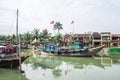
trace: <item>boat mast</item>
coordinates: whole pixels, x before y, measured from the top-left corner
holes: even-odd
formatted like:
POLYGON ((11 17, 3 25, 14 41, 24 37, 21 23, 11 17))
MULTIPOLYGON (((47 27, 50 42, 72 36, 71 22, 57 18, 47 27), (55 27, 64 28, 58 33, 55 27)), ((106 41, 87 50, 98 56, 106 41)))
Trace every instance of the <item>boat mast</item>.
POLYGON ((18 18, 19 13, 18 15, 19 12, 17 8, 17 13, 16 24, 16 39, 17 41, 16 41, 18 45, 18 18))
POLYGON ((20 36, 18 36, 18 20, 19 10, 17 8, 17 12, 16 25, 16 36, 18 48, 17 51, 19 59, 19 69, 21 73, 21 63, 20 50, 20 36))

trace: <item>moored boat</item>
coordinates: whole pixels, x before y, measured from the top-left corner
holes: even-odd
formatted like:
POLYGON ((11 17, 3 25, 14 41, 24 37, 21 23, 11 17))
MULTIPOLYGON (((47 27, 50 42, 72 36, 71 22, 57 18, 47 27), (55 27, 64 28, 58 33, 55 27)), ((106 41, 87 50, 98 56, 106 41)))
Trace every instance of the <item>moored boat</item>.
POLYGON ((15 51, 17 50, 13 50, 16 48, 9 46, 11 45, 6 45, 8 46, 0 46, 0 68, 15 68, 19 66, 21 64, 19 63, 23 63, 23 61, 24 61, 30 56, 23 56, 19 57, 17 52, 15 51), (20 61, 21 61, 21 62, 20 62, 20 61))
POLYGON ((60 56, 73 57, 91 57, 96 56, 98 52, 104 48, 106 46, 101 46, 99 47, 87 49, 89 48, 87 48, 82 51, 78 53, 56 53, 58 54, 44 52, 41 51, 41 55, 52 56, 60 56))
POLYGON ((20 36, 18 41, 18 9, 17 12, 17 16, 16 27, 16 31, 17 35, 16 33, 17 38, 16 36, 17 44, 19 41, 19 45, 18 43, 15 47, 15 45, 11 45, 11 43, 8 43, 0 47, 0 68, 15 68, 19 66, 21 71, 21 65, 23 62, 24 61, 30 56, 20 56, 20 36))
POLYGON ((20 59, 21 63, 20 61, 21 65, 29 56, 21 56, 23 57, 18 58, 20 57, 12 58, 4 59, 0 59, 0 68, 16 68, 20 66, 19 61, 20 59))
POLYGON ((47 52, 58 53, 59 47, 59 46, 52 43, 49 43, 45 45, 44 51, 47 52))

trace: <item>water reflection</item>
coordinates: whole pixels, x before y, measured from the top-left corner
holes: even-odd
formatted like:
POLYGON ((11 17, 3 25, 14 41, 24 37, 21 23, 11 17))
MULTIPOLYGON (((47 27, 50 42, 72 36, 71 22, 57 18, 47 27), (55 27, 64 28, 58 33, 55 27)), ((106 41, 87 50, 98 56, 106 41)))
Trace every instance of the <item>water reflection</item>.
POLYGON ((105 58, 107 59, 102 58, 98 59, 88 58, 82 58, 66 57, 44 57, 38 56, 36 57, 32 57, 28 58, 22 66, 25 71, 26 77, 31 80, 96 80, 100 78, 100 79, 104 80, 108 79, 111 80, 116 80, 120 79, 120 77, 118 75, 120 72, 119 68, 120 66, 120 60, 118 59, 113 59, 105 58), (118 73, 115 76, 114 74, 116 73, 116 69, 118 73), (110 75, 112 75, 108 77, 108 74, 110 75), (111 79, 109 78, 111 77, 111 79), (119 65, 116 65, 117 64, 119 65))
POLYGON ((26 76, 25 75, 20 73, 18 69, 4 69, 0 68, 0 80, 27 80, 26 76))

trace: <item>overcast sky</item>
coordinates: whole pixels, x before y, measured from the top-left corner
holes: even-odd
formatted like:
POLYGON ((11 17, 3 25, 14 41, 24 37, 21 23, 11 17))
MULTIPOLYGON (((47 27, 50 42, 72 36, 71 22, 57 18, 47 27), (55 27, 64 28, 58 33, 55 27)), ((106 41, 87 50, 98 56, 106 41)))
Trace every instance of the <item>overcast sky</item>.
POLYGON ((74 33, 78 33, 91 32, 104 32, 119 33, 120 35, 120 0, 0 0, 0 34, 11 34, 15 33, 15 29, 16 23, 15 24, 16 18, 16 10, 19 9, 19 33, 28 32, 26 31, 31 31, 35 28, 39 28, 40 30, 41 31, 46 28, 50 31, 49 32, 53 33, 52 27, 54 26, 51 24, 50 23, 52 20, 61 22, 63 25, 63 30, 61 30, 61 33, 68 33, 73 32, 73 26, 74 28, 74 33), (70 24, 73 19, 74 21, 74 25, 70 24))

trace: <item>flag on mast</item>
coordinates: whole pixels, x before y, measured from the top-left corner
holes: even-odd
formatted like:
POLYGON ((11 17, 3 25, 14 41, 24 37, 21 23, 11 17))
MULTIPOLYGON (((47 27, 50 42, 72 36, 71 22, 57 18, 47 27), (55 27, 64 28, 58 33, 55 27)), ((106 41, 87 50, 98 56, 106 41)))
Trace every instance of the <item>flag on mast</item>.
POLYGON ((54 24, 54 20, 53 19, 50 23, 50 24, 54 24))
POLYGON ((73 21, 72 19, 71 24, 74 24, 74 20, 73 21))

